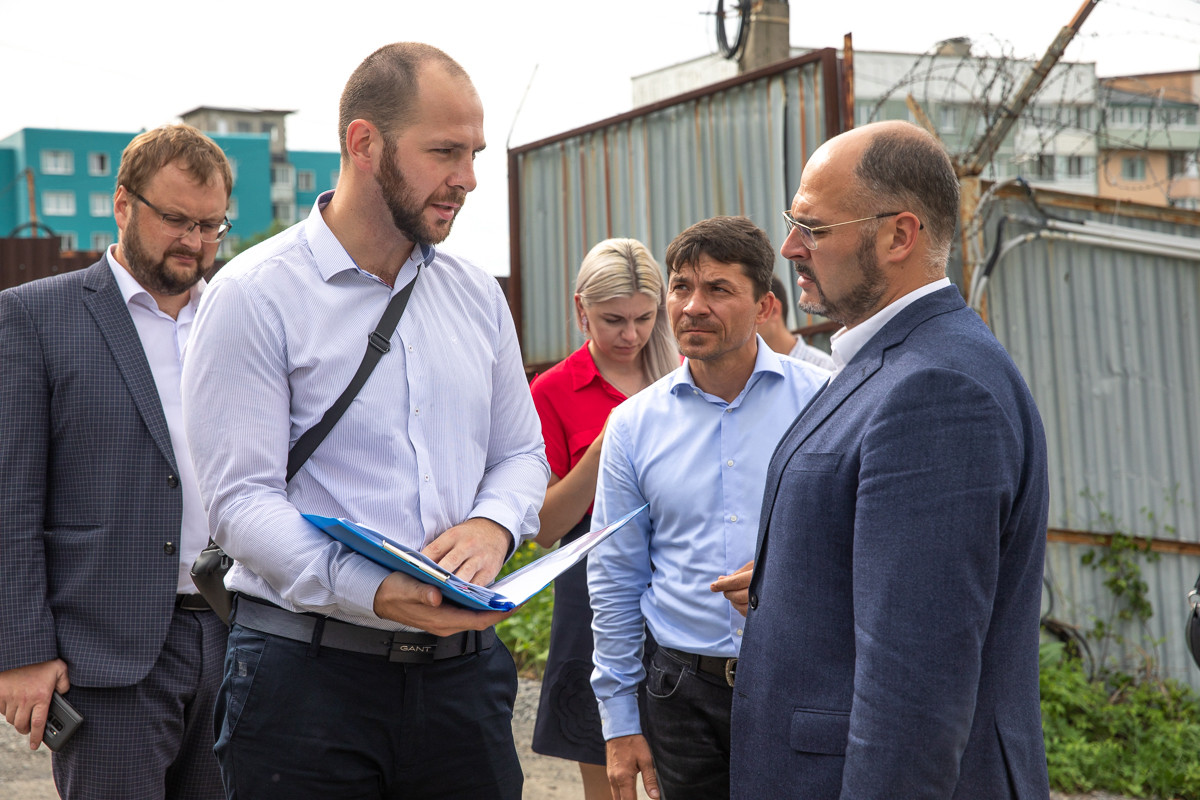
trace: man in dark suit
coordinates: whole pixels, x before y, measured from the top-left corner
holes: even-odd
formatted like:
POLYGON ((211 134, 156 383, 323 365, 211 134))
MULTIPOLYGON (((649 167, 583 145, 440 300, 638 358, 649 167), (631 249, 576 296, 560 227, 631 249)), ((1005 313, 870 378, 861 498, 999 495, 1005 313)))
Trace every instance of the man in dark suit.
POLYGON ((85 718, 77 733, 52 757, 55 782, 63 798, 223 797, 215 756, 212 716, 228 632, 190 583, 189 567, 209 536, 182 424, 180 389, 181 359, 203 282, 229 224, 225 216, 232 182, 229 164, 217 145, 194 128, 174 124, 138 135, 123 152, 112 207, 121 236, 100 262, 84 270, 29 283, 0 293, 0 531, 0 710, 35 750, 41 744, 52 692, 59 691, 85 718))
POLYGON ((781 252, 795 263, 802 308, 844 324, 832 342, 837 371, 780 442, 769 468, 752 579, 740 594, 734 577, 716 586, 750 606, 734 696, 732 785, 735 797, 870 798, 1046 798, 1048 790, 1038 691, 1038 634, 1048 490, 1044 433, 1033 399, 1009 356, 944 275, 958 210, 957 181, 950 160, 934 138, 909 123, 887 122, 858 128, 829 140, 809 160, 787 218, 790 230, 781 252))

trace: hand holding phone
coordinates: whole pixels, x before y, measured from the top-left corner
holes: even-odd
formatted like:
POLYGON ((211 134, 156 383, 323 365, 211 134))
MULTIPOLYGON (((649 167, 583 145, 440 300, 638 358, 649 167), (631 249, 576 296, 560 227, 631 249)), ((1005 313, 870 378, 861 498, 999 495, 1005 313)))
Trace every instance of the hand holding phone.
POLYGON ((55 690, 52 696, 49 712, 43 735, 43 743, 52 751, 58 752, 72 736, 83 722, 83 716, 55 690))

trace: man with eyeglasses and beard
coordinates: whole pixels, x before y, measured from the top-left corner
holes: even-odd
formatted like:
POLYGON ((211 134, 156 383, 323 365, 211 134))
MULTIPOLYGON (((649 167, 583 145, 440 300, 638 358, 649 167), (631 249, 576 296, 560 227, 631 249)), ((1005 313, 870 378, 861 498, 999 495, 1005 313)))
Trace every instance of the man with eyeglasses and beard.
POLYGON ((787 218, 789 234, 780 251, 796 265, 801 308, 843 324, 831 342, 835 369, 829 383, 782 437, 768 470, 752 578, 740 590, 724 587, 736 606, 748 611, 733 703, 732 783, 735 797, 874 798, 1046 798, 1048 783, 1040 716, 1038 662, 1040 602, 1048 503, 1046 439, 1032 396, 1012 360, 944 274, 958 215, 958 180, 946 151, 930 134, 906 122, 882 122, 858 128, 830 139, 809 158, 787 218))
POLYGON ((413 547, 469 582, 489 584, 519 542, 536 534, 548 473, 538 418, 530 395, 507 302, 493 276, 440 248, 475 181, 474 158, 485 147, 481 101, 464 69, 441 50, 415 42, 381 47, 353 72, 340 103, 341 170, 336 189, 319 197, 307 219, 229 262, 207 291, 184 370, 185 419, 215 541, 237 562, 225 581, 237 594, 217 721, 217 753, 229 798, 456 797, 520 798, 523 778, 510 727, 517 681, 512 659, 492 628, 506 613, 471 611, 448 603, 436 589, 357 555, 305 520, 302 513, 350 519, 413 547), (313 427, 349 385, 385 306, 409 286, 408 304, 375 370, 302 467, 288 480, 289 449, 313 427))
POLYGON ((162 797, 215 798, 223 796, 211 723, 228 630, 191 583, 190 566, 208 539, 207 522, 183 429, 181 405, 181 361, 208 270, 230 225, 225 215, 233 182, 229 162, 215 142, 187 125, 169 125, 138 135, 123 151, 112 205, 120 237, 97 264, 83 270, 39 280, 0 293, 0 519, 0 710, 35 750, 55 729, 46 725, 53 692, 59 692, 83 716, 83 724, 51 757, 55 784, 63 798, 162 797))

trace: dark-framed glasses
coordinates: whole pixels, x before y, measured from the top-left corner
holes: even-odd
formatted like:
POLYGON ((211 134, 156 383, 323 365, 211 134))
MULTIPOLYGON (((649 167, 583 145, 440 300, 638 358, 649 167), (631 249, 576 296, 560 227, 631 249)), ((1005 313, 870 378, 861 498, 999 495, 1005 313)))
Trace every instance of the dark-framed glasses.
MULTIPOLYGON (((814 251, 818 249, 818 244, 815 233, 846 225, 896 216, 904 212, 900 211, 892 212, 886 212, 867 217, 826 225, 811 227, 799 222, 791 214, 786 209, 782 214, 788 226, 789 232, 797 231, 806 249, 814 251)), ((923 229, 923 222, 920 227, 923 229)))
POLYGON ((199 229, 201 241, 207 243, 216 243, 221 241, 232 227, 232 223, 226 217, 220 223, 195 221, 178 215, 164 212, 152 204, 138 193, 130 191, 133 196, 160 217, 164 232, 176 238, 181 238, 189 234, 195 229, 199 229))

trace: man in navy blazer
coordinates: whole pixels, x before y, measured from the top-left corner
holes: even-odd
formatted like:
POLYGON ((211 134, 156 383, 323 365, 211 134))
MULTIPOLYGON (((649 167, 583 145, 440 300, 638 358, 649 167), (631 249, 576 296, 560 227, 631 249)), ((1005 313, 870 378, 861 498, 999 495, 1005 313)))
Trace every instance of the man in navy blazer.
POLYGON ((858 128, 827 141, 809 160, 787 218, 790 230, 781 252, 796 265, 801 308, 844 324, 832 341, 836 370, 827 386, 799 416, 771 458, 749 591, 717 585, 749 608, 733 706, 732 785, 735 798, 961 798, 1046 798, 1048 789, 1038 690, 1038 637, 1048 491, 1044 432, 1032 397, 1009 356, 944 275, 958 211, 957 179, 947 153, 928 133, 907 123, 885 122, 858 128))
POLYGON ((0 293, 0 593, 0 710, 35 750, 41 743, 52 693, 57 689, 85 717, 82 725, 52 758, 55 782, 63 798, 212 798, 224 796, 213 747, 213 709, 228 631, 191 584, 189 566, 208 539, 207 524, 182 427, 180 390, 181 358, 206 272, 229 225, 225 215, 232 183, 229 163, 216 143, 190 126, 172 125, 139 134, 123 152, 113 204, 120 239, 98 263, 86 269, 32 282, 0 293))

